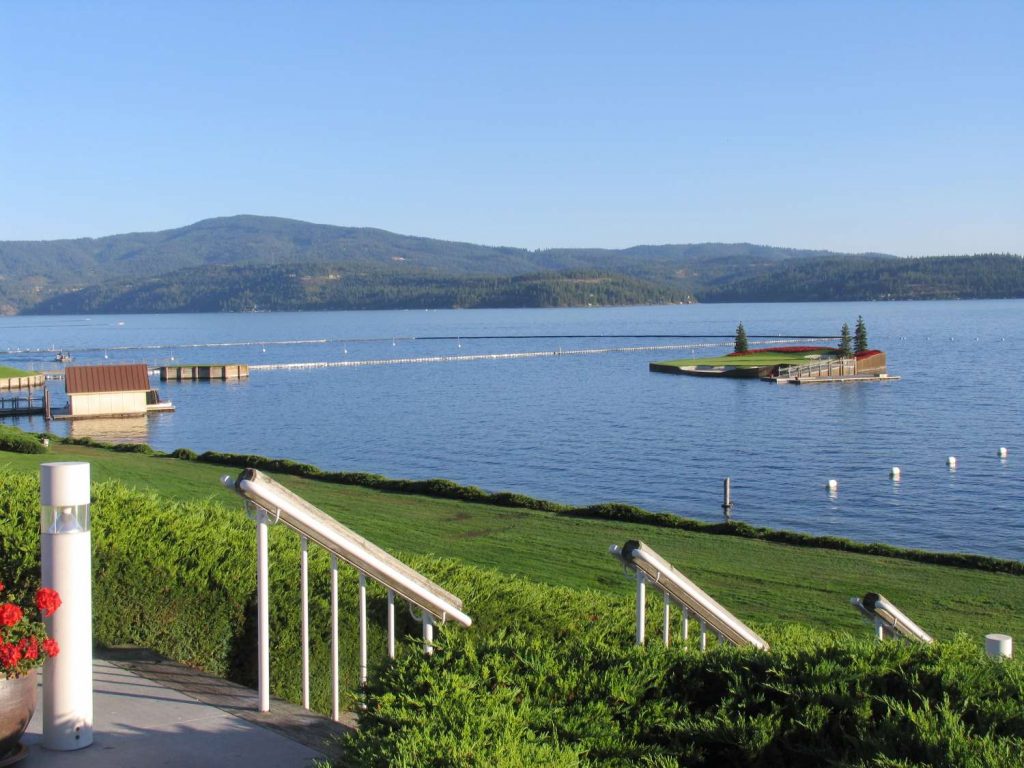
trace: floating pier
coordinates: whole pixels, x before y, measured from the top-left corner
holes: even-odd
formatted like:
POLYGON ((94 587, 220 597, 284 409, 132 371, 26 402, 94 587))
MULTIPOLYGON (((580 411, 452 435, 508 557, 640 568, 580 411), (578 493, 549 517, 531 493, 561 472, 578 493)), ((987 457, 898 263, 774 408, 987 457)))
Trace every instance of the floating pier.
POLYGON ((51 409, 49 391, 44 388, 40 390, 39 395, 30 393, 26 396, 0 397, 0 417, 7 416, 42 415, 47 419, 51 419, 51 409))
POLYGON ((249 377, 249 366, 244 364, 227 364, 223 365, 198 365, 164 366, 159 368, 160 381, 197 381, 220 380, 235 380, 249 377))

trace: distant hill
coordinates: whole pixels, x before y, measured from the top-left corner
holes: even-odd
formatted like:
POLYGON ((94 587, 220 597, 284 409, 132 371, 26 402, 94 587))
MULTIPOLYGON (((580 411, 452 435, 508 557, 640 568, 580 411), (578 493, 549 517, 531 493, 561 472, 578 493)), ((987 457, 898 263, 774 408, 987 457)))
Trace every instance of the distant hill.
POLYGON ((401 235, 377 229, 328 226, 272 217, 236 216, 206 220, 179 229, 77 240, 0 242, 0 312, 11 313, 97 312, 225 310, 260 308, 353 308, 477 306, 551 306, 589 304, 663 303, 667 301, 777 301, 841 299, 1024 296, 1020 257, 994 256, 903 260, 883 254, 847 254, 746 244, 703 244, 640 246, 624 249, 558 249, 540 250, 487 246, 401 235))
POLYGON ((91 314, 114 313, 391 309, 510 307, 543 307, 682 303, 693 299, 682 290, 627 276, 592 272, 544 273, 521 276, 445 276, 378 269, 354 269, 345 265, 303 264, 299 265, 212 266, 187 269, 153 278, 92 287, 55 296, 24 311, 31 314, 91 314))

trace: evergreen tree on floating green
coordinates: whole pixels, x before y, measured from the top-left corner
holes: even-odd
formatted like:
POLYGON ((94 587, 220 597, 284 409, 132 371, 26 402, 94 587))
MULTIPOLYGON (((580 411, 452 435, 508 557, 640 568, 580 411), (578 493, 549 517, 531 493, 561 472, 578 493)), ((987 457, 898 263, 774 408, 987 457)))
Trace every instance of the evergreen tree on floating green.
POLYGON ((867 351, 869 349, 867 331, 862 316, 858 316, 858 318, 855 329, 855 344, 854 349, 857 354, 867 351))
POLYGON ((741 321, 736 330, 734 348, 734 352, 747 352, 749 348, 747 336, 743 323, 741 321))
POLYGON ((839 353, 841 357, 851 357, 853 353, 852 350, 852 339, 849 327, 847 323, 844 323, 841 330, 839 349, 839 353))

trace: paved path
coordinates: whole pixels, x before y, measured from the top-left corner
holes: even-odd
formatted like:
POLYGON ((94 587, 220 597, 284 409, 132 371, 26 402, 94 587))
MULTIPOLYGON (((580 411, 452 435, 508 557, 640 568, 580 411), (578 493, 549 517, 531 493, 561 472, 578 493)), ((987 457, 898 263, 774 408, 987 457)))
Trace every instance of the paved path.
POLYGON ((143 652, 118 655, 115 651, 109 658, 94 661, 94 744, 84 749, 67 752, 48 751, 41 747, 41 688, 37 700, 39 707, 22 741, 30 752, 17 768, 149 768, 186 766, 220 768, 309 768, 325 757, 322 751, 325 738, 346 732, 353 723, 341 725, 285 702, 273 701, 270 714, 257 713, 257 692, 143 652))

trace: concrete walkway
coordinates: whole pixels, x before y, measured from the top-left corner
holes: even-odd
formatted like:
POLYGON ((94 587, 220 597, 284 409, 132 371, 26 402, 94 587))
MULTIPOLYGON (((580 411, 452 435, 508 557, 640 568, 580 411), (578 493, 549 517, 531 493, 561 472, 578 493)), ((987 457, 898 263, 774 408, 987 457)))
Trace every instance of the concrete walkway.
POLYGON ((112 653, 94 662, 94 740, 91 746, 66 753, 42 749, 41 688, 37 700, 37 710, 22 741, 29 752, 17 768, 136 768, 192 766, 219 768, 307 768, 325 759, 326 740, 348 731, 355 723, 338 724, 289 703, 273 700, 270 713, 257 713, 257 692, 143 652, 112 653))

